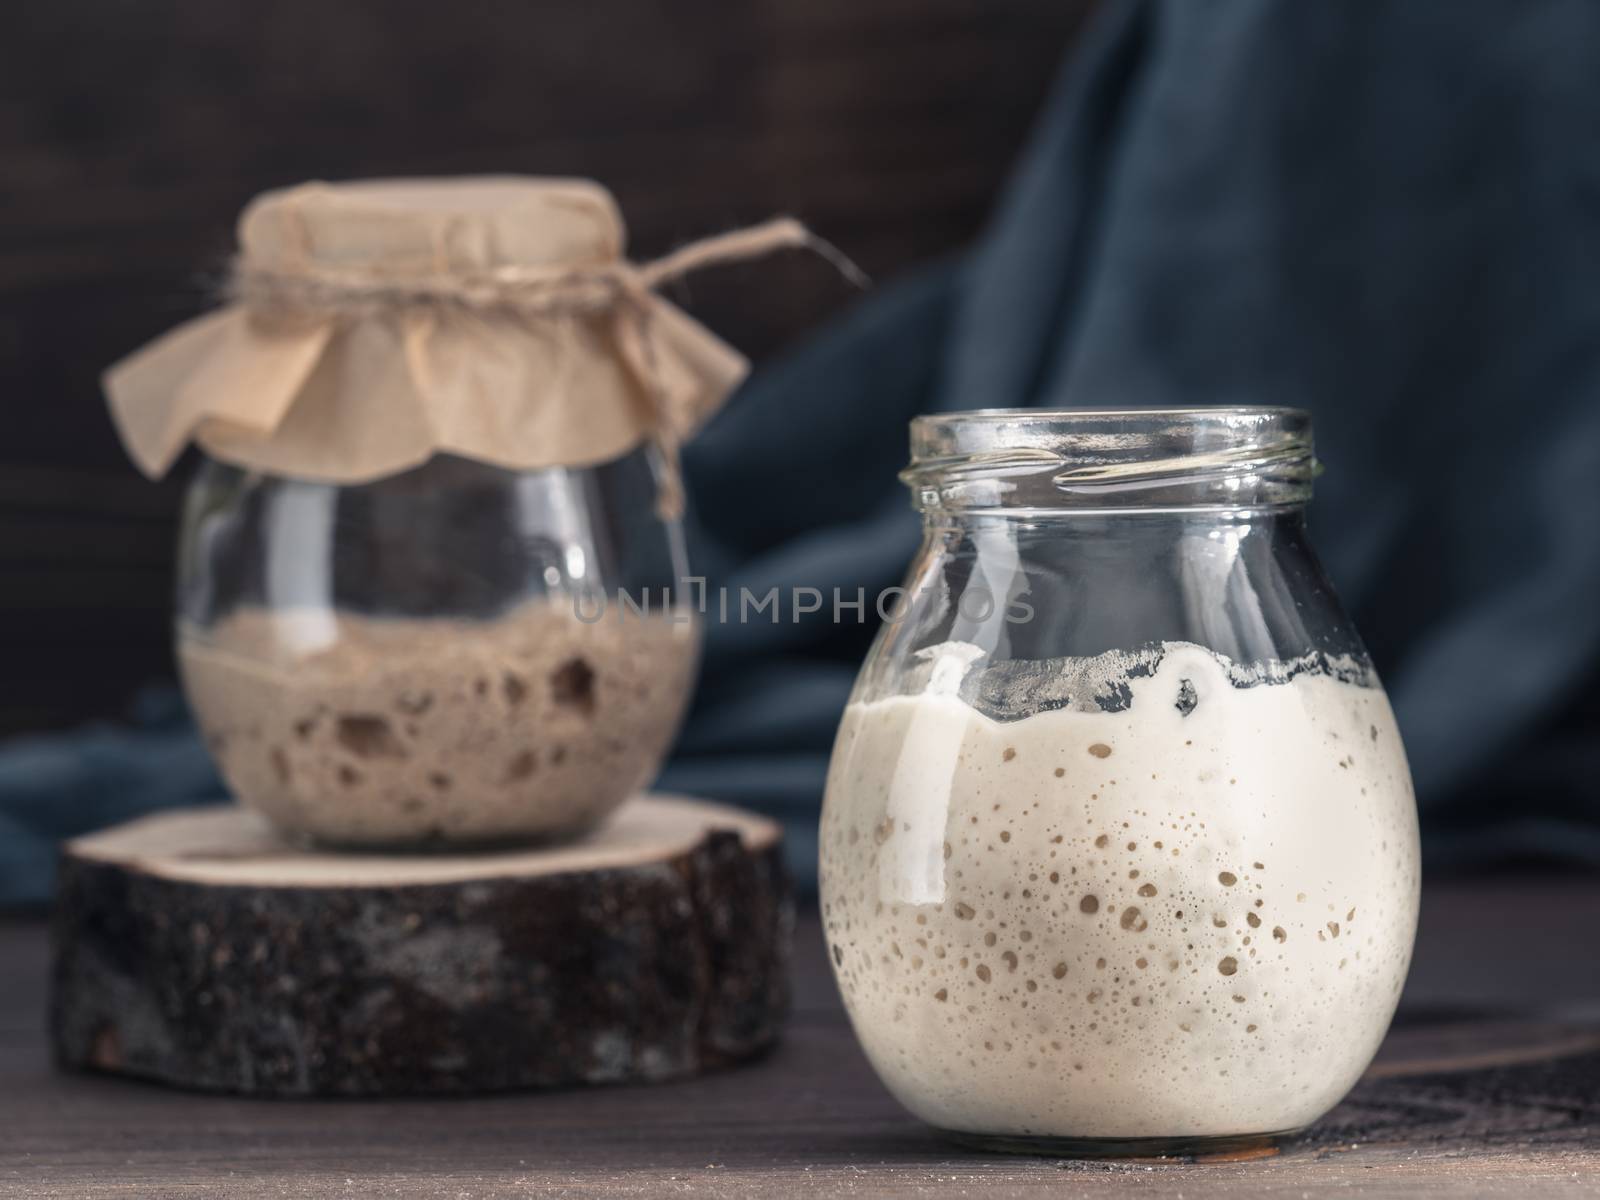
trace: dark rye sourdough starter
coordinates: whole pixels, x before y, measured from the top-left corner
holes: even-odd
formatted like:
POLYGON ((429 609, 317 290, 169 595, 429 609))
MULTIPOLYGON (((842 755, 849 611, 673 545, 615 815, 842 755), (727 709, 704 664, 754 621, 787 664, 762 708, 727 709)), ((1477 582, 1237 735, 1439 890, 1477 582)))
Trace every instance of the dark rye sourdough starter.
POLYGON ((382 618, 340 614, 333 625, 294 611, 242 610, 206 630, 180 628, 178 646, 183 685, 208 743, 234 795, 287 831, 334 844, 369 845, 476 841, 573 833, 591 827, 652 778, 670 746, 688 697, 697 658, 698 630, 683 616, 611 612, 591 625, 560 603, 537 601, 489 621, 382 618))

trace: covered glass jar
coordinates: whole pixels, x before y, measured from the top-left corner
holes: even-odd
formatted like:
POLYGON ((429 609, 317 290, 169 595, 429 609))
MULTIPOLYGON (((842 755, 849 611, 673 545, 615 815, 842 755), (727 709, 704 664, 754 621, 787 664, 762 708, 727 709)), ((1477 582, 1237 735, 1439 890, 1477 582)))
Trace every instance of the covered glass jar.
POLYGON ((570 834, 593 826, 654 775, 666 752, 692 687, 698 640, 687 603, 676 449, 743 375, 743 359, 652 291, 654 284, 705 263, 806 241, 800 227, 783 222, 697 244, 643 268, 624 259, 622 222, 608 193, 587 181, 496 178, 308 185, 258 197, 243 213, 229 306, 177 329, 107 372, 106 387, 118 428, 138 465, 159 476, 191 440, 205 453, 184 514, 178 620, 179 665, 197 719, 232 791, 289 833, 338 844, 408 846, 570 834))
POLYGON ((835 744, 821 825, 821 900, 832 960, 855 1029, 877 1071, 904 1105, 940 1129, 993 1147, 1081 1152, 1171 1152, 1257 1140, 1303 1127, 1337 1103, 1369 1063, 1391 1019, 1409 964, 1417 913, 1419 862, 1415 806, 1404 751, 1385 695, 1306 538, 1305 511, 1315 467, 1308 415, 1288 408, 1216 408, 1187 410, 980 411, 915 420, 908 482, 926 523, 899 614, 884 626, 862 670, 835 744))

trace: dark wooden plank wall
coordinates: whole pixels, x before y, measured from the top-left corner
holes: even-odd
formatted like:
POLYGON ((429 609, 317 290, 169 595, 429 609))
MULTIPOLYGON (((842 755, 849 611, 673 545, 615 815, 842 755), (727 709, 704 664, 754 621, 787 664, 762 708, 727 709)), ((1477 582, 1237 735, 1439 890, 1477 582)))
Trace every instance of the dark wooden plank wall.
MULTIPOLYGON (((181 484, 148 485, 126 464, 104 416, 95 380, 103 365, 201 307, 229 248, 233 215, 257 189, 313 177, 501 171, 591 175, 612 185, 631 221, 637 253, 656 254, 696 235, 784 210, 802 215, 882 280, 973 236, 1091 0, 601 0, 537 5, 513 0, 273 0, 12 0, 0 15, 0 393, 8 415, 0 453, 0 733, 61 725, 118 709, 141 680, 167 673, 172 524, 181 484)), ((688 293, 696 312, 754 355, 768 354, 849 301, 852 293, 821 264, 795 256, 748 274, 699 276, 688 293)))

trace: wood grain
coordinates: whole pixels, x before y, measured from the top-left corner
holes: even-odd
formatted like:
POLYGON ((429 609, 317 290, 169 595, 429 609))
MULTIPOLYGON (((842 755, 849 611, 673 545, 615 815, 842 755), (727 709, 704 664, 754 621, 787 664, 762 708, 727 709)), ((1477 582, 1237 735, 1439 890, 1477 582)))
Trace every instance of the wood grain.
POLYGON ((234 807, 168 811, 69 842, 63 849, 55 914, 51 1032, 62 1065, 252 1096, 424 1095, 676 1079, 760 1055, 776 1042, 787 1009, 792 905, 777 824, 735 809, 680 797, 646 796, 629 800, 600 830, 579 842, 464 854, 412 855, 315 852, 286 842, 259 816, 234 807))

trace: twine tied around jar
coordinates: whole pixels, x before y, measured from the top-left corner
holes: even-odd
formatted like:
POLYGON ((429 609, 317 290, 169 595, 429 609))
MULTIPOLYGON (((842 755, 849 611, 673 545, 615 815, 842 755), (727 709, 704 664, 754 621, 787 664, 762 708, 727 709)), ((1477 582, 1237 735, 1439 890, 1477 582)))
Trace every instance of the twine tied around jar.
POLYGON ((598 465, 650 443, 660 448, 659 503, 666 514, 682 511, 679 447, 721 404, 748 369, 743 357, 656 292, 662 285, 712 265, 748 260, 787 248, 810 249, 858 285, 865 277, 840 252, 789 217, 698 240, 654 261, 636 264, 625 258, 622 218, 607 190, 589 181, 521 177, 304 184, 257 197, 239 218, 239 245, 222 307, 172 330, 107 370, 103 381, 117 429, 136 464, 154 478, 165 473, 190 441, 222 461, 271 475, 355 485, 409 470, 436 454, 453 454, 513 470, 598 465))

